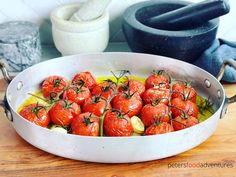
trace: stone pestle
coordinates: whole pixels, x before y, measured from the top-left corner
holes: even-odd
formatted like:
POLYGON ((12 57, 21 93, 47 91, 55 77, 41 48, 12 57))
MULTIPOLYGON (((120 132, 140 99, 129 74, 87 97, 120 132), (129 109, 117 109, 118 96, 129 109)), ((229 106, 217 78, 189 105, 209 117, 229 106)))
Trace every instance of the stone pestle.
POLYGON ((146 25, 154 28, 168 30, 181 30, 195 27, 204 23, 210 20, 226 14, 230 11, 229 1, 227 0, 206 0, 201 2, 192 4, 172 11, 167 12, 163 14, 152 17, 145 20, 144 23, 146 25))
POLYGON ((77 22, 85 21, 89 21, 94 20, 102 15, 107 7, 111 1, 112 0, 87 0, 86 2, 82 4, 82 5, 77 12, 74 13, 70 19, 70 21, 79 21, 77 22))

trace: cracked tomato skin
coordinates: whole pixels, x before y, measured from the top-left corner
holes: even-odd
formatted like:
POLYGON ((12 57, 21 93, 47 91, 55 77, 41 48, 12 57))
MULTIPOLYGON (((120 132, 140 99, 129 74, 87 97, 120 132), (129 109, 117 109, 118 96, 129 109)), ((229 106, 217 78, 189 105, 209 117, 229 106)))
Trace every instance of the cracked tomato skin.
POLYGON ((186 118, 182 116, 177 116, 179 117, 174 118, 172 122, 173 127, 175 131, 184 129, 195 125, 199 123, 198 119, 195 117, 191 116, 187 116, 186 118))
POLYGON ((171 109, 172 115, 175 119, 175 117, 183 115, 184 113, 190 116, 197 117, 198 113, 198 108, 196 104, 189 100, 185 100, 187 101, 180 99, 182 98, 175 98, 171 100, 171 107, 172 105, 171 109))
POLYGON ((99 95, 108 100, 109 99, 110 99, 114 92, 116 86, 115 84, 110 82, 105 81, 101 83, 100 84, 95 86, 92 91, 92 95, 99 95))
POLYGON ((140 81, 136 80, 131 80, 133 79, 129 80, 128 80, 123 83, 119 88, 119 90, 118 88, 119 92, 128 92, 128 89, 130 89, 130 94, 137 93, 141 98, 144 92, 145 92, 145 88, 144 84, 140 81))
POLYGON ((72 82, 74 84, 80 83, 81 81, 81 80, 85 83, 84 86, 88 87, 90 91, 91 90, 97 85, 97 83, 95 78, 90 72, 86 71, 87 72, 82 72, 78 73, 73 77, 72 82))
POLYGON ((166 105, 168 105, 171 95, 170 93, 170 89, 162 88, 151 88, 147 90, 146 90, 143 95, 143 100, 144 104, 156 103, 154 102, 158 101, 160 103, 162 103, 166 105))
POLYGON ((128 115, 124 115, 121 117, 119 117, 119 113, 117 112, 109 112, 105 115, 104 120, 104 132, 106 136, 131 136, 133 132, 133 128, 131 122, 130 117, 126 116, 128 115))
POLYGON ((169 81, 164 75, 160 74, 153 74, 149 76, 145 81, 145 85, 146 89, 152 88, 155 87, 161 88, 165 88, 169 89, 170 87, 169 81))
POLYGON ((147 127, 151 126, 155 121, 161 122, 165 122, 169 123, 170 122, 170 118, 169 109, 167 105, 160 103, 161 104, 154 105, 148 104, 143 107, 141 111, 141 119, 146 128, 147 127))
MULTIPOLYGON (((97 96, 93 96, 93 97, 86 99, 82 107, 83 112, 90 112, 96 115, 97 116, 102 116, 103 113, 106 107, 106 103, 107 104, 105 100, 100 98, 96 101, 95 100, 97 96)), ((108 104, 107 109, 111 109, 112 108, 110 104, 108 104)))
POLYGON ((138 115, 141 110, 143 105, 141 97, 137 94, 133 94, 129 99, 127 96, 127 95, 121 92, 122 93, 119 93, 113 98, 112 103, 114 109, 119 110, 124 114, 126 114, 130 117, 137 115, 138 115))
POLYGON ((172 99, 177 98, 181 98, 183 100, 189 100, 193 102, 194 103, 196 103, 197 94, 196 90, 192 87, 191 86, 187 86, 182 82, 178 82, 174 84, 173 83, 172 90, 172 99))
POLYGON ((172 132, 175 130, 173 128, 169 123, 163 122, 158 124, 156 125, 157 124, 153 124, 146 129, 145 134, 146 135, 151 135, 162 134, 172 132))
POLYGON ((72 134, 80 135, 85 136, 99 136, 99 132, 100 118, 89 112, 86 112, 79 115, 78 115, 73 119, 71 124, 72 134))
POLYGON ((69 81, 63 77, 59 76, 50 76, 44 80, 42 84, 42 92, 44 97, 46 98, 50 98, 50 95, 52 96, 54 96, 50 94, 56 94, 57 94, 61 92, 69 85, 69 81))
POLYGON ((74 117, 80 114, 81 114, 81 109, 79 105, 73 102, 69 101, 62 100, 57 102, 56 102, 52 107, 49 112, 52 122, 57 125, 64 126, 69 126, 72 121, 74 117))
POLYGON ((82 87, 79 85, 71 85, 68 89, 64 91, 63 95, 63 99, 65 100, 69 100, 78 104, 79 105, 83 105, 85 100, 91 97, 91 95, 90 91, 87 87, 83 86, 82 87))
POLYGON ((32 104, 30 104, 24 107, 19 113, 22 117, 33 123, 42 127, 47 127, 50 122, 50 118, 48 113, 43 105, 39 104, 38 105, 34 103, 32 104), (39 107, 40 109, 36 112, 34 111, 37 106, 41 106, 39 107))

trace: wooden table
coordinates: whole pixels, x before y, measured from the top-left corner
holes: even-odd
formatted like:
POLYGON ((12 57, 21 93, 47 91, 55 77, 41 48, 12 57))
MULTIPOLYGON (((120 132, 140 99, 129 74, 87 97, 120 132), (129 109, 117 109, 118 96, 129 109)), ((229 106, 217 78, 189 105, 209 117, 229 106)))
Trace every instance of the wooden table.
MULTIPOLYGON (((221 120, 215 133, 205 142, 199 146, 191 150, 176 156, 170 158, 142 163, 122 164, 104 164, 76 161, 56 156, 40 150, 27 143, 17 134, 9 121, 4 116, 2 108, 0 114, 0 177, 25 177, 29 176, 52 177, 70 176, 81 177, 133 177, 178 176, 195 177, 236 177, 236 103, 229 106, 227 115, 221 120), (194 165, 199 163, 206 164, 216 163, 229 164, 229 167, 206 167, 202 168, 198 167, 194 167, 194 165), (190 167, 173 167, 173 165, 181 165, 181 163, 188 163, 190 167)), ((236 93, 236 84, 224 84, 224 87, 228 96, 231 96, 236 93)), ((6 87, 5 81, 1 79, 0 82, 0 95, 2 96, 6 87)))

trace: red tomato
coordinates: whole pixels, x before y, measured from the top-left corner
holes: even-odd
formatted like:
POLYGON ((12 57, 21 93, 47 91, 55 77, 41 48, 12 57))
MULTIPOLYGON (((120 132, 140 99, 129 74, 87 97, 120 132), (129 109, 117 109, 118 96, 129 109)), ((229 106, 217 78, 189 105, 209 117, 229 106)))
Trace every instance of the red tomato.
POLYGON ((156 124, 153 124, 149 127, 146 129, 145 134, 146 135, 151 135, 162 134, 170 132, 173 132, 174 130, 172 126, 168 123, 164 122, 156 124))
POLYGON ((84 86, 88 87, 91 91, 93 88, 93 87, 97 85, 96 79, 95 78, 91 73, 87 71, 88 72, 81 72, 75 75, 72 81, 73 84, 79 84, 77 83, 81 84, 81 81, 84 82, 84 86))
POLYGON ((85 100, 85 102, 82 107, 83 112, 90 112, 96 115, 97 116, 102 116, 103 113, 106 107, 106 109, 110 109, 112 108, 110 104, 107 105, 107 102, 99 96, 96 96, 96 95, 92 97, 85 100))
POLYGON ((196 104, 189 100, 185 100, 187 101, 180 99, 182 98, 175 98, 171 100, 171 107, 172 105, 171 110, 173 118, 174 117, 180 116, 184 114, 186 114, 190 116, 197 117, 198 113, 198 108, 196 104))
POLYGON ((30 104, 24 107, 19 113, 22 117, 33 123, 42 127, 47 127, 50 122, 50 118, 48 113, 47 112, 45 108, 46 107, 40 104, 38 104, 32 103, 34 104, 30 104))
POLYGON ((142 121, 146 127, 148 127, 153 124, 153 123, 157 121, 160 122, 170 122, 170 114, 168 106, 164 104, 160 103, 161 104, 154 105, 148 104, 143 107, 141 111, 141 117, 142 121))
POLYGON ((155 74, 153 74, 148 77, 145 82, 145 85, 146 89, 153 88, 153 87, 164 88, 170 88, 169 79, 161 73, 157 74, 159 73, 155 74))
POLYGON ((91 96, 90 90, 86 87, 79 85, 71 85, 63 94, 63 99, 68 100, 69 100, 78 104, 79 105, 85 104, 84 103, 85 99, 90 98, 91 96))
POLYGON ((145 91, 145 87, 144 85, 141 81, 135 80, 128 80, 124 82, 119 88, 119 92, 128 92, 129 89, 130 93, 131 94, 135 93, 140 94, 138 95, 142 97, 142 96, 145 91))
POLYGON ((71 125, 72 133, 73 134, 81 135, 86 136, 99 136, 99 132, 100 118, 97 117, 91 113, 87 112, 76 116, 72 121, 71 125))
POLYGON ((182 82, 178 82, 172 85, 172 98, 176 98, 179 97, 180 93, 182 93, 185 87, 184 83, 182 82))
POLYGON ((73 118, 81 113, 81 109, 79 105, 73 102, 64 100, 62 100, 57 102, 52 106, 52 107, 49 112, 52 122, 57 125, 63 126, 67 126, 71 123, 73 118))
POLYGON ((168 105, 171 94, 170 96, 170 90, 165 88, 149 88, 151 89, 146 90, 143 95, 143 100, 145 104, 155 103, 157 102, 158 104, 158 102, 168 105))
POLYGON ((172 99, 175 98, 180 98, 184 100, 189 100, 193 102, 193 103, 197 103, 196 102, 197 93, 195 89, 190 86, 186 86, 184 83, 180 82, 179 82, 175 84, 173 84, 172 89, 172 99))
POLYGON ((130 118, 126 115, 122 115, 121 113, 117 112, 109 112, 105 115, 104 120, 104 132, 106 136, 131 136, 133 132, 133 129, 130 118))
POLYGON ((103 81, 105 82, 103 82, 100 84, 95 86, 92 91, 92 95, 99 95, 105 98, 106 99, 110 99, 113 94, 115 90, 115 86, 116 87, 115 83, 111 82, 103 81))
POLYGON ((131 117, 135 115, 138 115, 139 113, 142 108, 142 100, 140 96, 136 94, 130 95, 126 93, 119 93, 112 99, 113 108, 117 110, 121 110, 122 113, 125 114, 127 113, 128 116, 131 117))
POLYGON ((183 116, 177 116, 177 117, 173 119, 172 124, 175 131, 183 129, 190 127, 199 123, 198 119, 196 117, 190 116, 185 117, 183 116))
POLYGON ((69 84, 69 81, 68 81, 64 78, 60 76, 51 76, 44 80, 44 82, 42 84, 42 91, 43 95, 45 98, 49 98, 49 97, 53 98, 57 96, 57 94, 61 93, 69 84))

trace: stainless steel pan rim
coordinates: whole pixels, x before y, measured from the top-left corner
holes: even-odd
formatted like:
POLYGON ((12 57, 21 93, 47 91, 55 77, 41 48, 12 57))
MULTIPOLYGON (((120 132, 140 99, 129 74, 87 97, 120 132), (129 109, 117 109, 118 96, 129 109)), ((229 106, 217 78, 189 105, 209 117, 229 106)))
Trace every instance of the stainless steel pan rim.
MULTIPOLYGON (((231 102, 235 101, 231 98, 227 99, 223 87, 218 80, 207 72, 195 66, 181 61, 164 57, 145 54, 118 52, 114 53, 83 54, 72 56, 59 58, 38 64, 29 68, 17 75, 9 85, 6 92, 7 98, 5 102, 9 103, 11 111, 9 112, 14 116, 13 125, 18 134, 34 146, 51 153, 57 155, 73 159, 80 160, 97 162, 120 163, 145 161, 163 158, 175 155, 190 149, 200 144, 208 138, 214 132, 218 122, 218 119, 221 117, 223 108, 227 106, 227 100, 231 102), (141 61, 150 62, 148 59, 157 59, 163 62, 172 63, 191 68, 192 70, 196 69, 199 73, 208 76, 205 78, 211 80, 212 84, 216 86, 221 95, 220 99, 217 100, 218 104, 216 111, 209 119, 195 126, 182 130, 161 135, 128 137, 91 137, 68 134, 64 134, 53 132, 48 129, 40 127, 24 119, 17 114, 11 102, 14 98, 10 98, 11 92, 17 81, 21 81, 25 76, 29 70, 33 72, 43 66, 72 60, 82 60, 88 56, 92 58, 95 57, 104 57, 115 58, 115 56, 132 58, 130 62, 141 61), (207 135, 196 136, 199 131, 206 131, 207 135), (183 145, 172 137, 176 137, 183 141, 188 143, 187 145, 183 143, 183 145), (88 147, 93 145, 93 151, 88 147), (162 152, 157 152, 154 148, 158 149, 162 152), (152 155, 144 153, 149 151, 152 155), (58 142, 65 139, 65 142, 58 142), (167 149, 163 151, 163 146, 167 149), (46 136, 49 140, 45 140, 46 136), (134 147, 137 151, 133 151, 134 147), (144 145, 147 144, 148 148, 144 145), (125 152, 122 148, 126 149, 125 152), (142 58, 148 58, 145 60, 142 58), (65 147, 61 147, 63 144, 65 147), (149 147, 151 145, 155 147, 149 147), (101 155, 97 155, 98 152, 101 155)), ((39 84, 40 80, 35 81, 39 84)), ((1 101, 1 105, 5 105, 1 101)), ((10 80, 7 76, 6 79, 10 80)))

